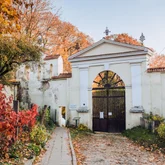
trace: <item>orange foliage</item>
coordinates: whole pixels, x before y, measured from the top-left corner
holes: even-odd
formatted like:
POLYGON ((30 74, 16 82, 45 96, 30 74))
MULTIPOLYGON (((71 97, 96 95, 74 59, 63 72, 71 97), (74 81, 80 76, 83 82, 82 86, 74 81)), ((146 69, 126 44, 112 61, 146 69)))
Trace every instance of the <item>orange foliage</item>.
POLYGON ((54 52, 61 55, 63 57, 64 65, 64 69, 66 72, 70 72, 71 70, 70 64, 68 61, 68 57, 77 52, 89 46, 93 41, 88 35, 86 35, 78 30, 75 26, 68 22, 65 22, 59 21, 58 27, 56 31, 56 36, 52 37, 50 43, 51 41, 52 46, 53 46, 51 51, 50 54, 54 52))
POLYGON ((12 0, 1 0, 0 3, 0 34, 7 33, 13 33, 11 32, 16 31, 20 29, 19 20, 19 9, 18 11, 16 7, 20 5, 19 4, 16 0, 10 1, 12 0))
POLYGON ((133 45, 142 46, 142 44, 132 37, 130 36, 126 33, 121 33, 123 34, 117 34, 111 35, 106 37, 106 39, 111 39, 117 42, 119 42, 133 45))
POLYGON ((165 55, 156 55, 150 58, 150 60, 149 67, 152 68, 158 68, 165 67, 165 55))
POLYGON ((23 28, 20 34, 25 33, 29 36, 29 39, 36 40, 37 40, 37 38, 41 33, 42 37, 42 43, 46 50, 46 54, 50 55, 59 54, 63 57, 64 65, 64 70, 68 72, 72 71, 71 70, 70 65, 67 59, 72 54, 88 46, 93 42, 91 38, 78 30, 75 26, 68 22, 65 22, 61 21, 58 15, 58 10, 56 14, 53 14, 50 9, 50 5, 47 0, 31 0, 32 4, 33 5, 22 5, 21 12, 22 10, 21 23, 21 24, 23 28), (77 51, 77 49, 76 45, 80 47, 77 51))

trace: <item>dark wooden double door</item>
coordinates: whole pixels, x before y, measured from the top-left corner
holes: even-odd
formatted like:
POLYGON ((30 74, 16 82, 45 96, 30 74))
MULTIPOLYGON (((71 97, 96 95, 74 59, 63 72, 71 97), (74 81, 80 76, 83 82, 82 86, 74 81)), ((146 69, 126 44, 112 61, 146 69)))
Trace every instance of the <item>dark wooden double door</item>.
POLYGON ((94 88, 92 92, 93 94, 92 98, 93 100, 93 131, 108 132, 123 132, 121 131, 125 130, 125 88, 123 87, 116 87, 114 88, 109 89, 103 88, 94 88))

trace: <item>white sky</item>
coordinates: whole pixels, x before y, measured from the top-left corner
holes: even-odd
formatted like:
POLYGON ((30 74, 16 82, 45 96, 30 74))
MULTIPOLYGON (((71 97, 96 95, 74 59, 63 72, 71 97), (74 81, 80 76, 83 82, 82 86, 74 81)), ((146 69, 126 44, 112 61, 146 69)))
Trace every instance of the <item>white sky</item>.
POLYGON ((106 27, 108 27, 112 34, 121 33, 127 33, 138 40, 142 32, 145 36, 146 40, 144 42, 144 46, 150 47, 154 49, 159 53, 165 53, 165 0, 51 0, 57 8, 61 8, 60 12, 62 20, 69 22, 76 26, 79 30, 87 34, 93 38, 95 42, 101 39, 105 36, 104 32, 106 27))

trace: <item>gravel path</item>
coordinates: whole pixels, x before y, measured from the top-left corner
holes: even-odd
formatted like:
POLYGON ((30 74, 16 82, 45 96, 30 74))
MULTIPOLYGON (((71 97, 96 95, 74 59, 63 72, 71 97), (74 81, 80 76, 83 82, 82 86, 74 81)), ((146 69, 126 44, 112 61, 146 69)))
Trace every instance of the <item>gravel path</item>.
POLYGON ((164 155, 160 153, 155 153, 144 150, 144 148, 134 144, 134 143, 119 134, 114 134, 101 133, 97 134, 93 134, 90 136, 83 137, 78 140, 77 145, 78 143, 80 153, 84 155, 85 156, 85 160, 83 160, 82 164, 85 165, 137 165, 165 165, 165 155, 164 155))

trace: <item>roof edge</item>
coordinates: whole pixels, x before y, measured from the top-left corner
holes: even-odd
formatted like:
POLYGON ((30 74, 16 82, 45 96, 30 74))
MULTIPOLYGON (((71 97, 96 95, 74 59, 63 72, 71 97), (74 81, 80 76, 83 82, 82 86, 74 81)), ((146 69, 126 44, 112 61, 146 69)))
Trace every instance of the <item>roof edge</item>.
POLYGON ((61 79, 71 78, 72 77, 72 73, 61 73, 57 76, 54 76, 50 79, 54 80, 61 79))
POLYGON ((57 59, 61 56, 58 54, 56 55, 47 55, 43 60, 47 61, 48 60, 57 59))
POLYGON ((148 68, 147 71, 148 73, 157 72, 165 72, 165 67, 156 67, 154 68, 148 68))

